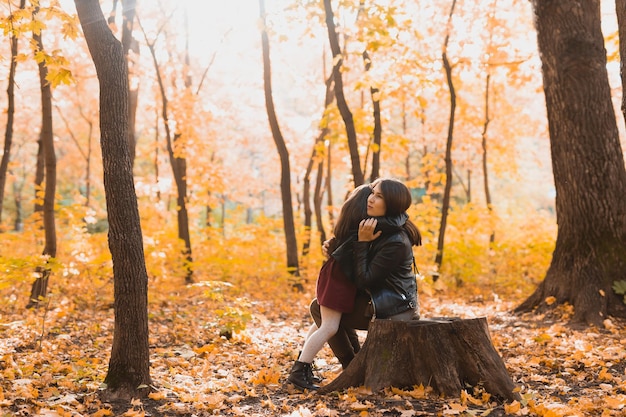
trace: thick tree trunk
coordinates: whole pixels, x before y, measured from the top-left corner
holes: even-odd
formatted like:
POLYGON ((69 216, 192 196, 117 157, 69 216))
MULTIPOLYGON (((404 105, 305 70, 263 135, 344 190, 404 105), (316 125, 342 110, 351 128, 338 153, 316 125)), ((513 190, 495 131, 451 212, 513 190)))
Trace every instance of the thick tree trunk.
MULTIPOLYGON (((56 175, 56 159, 53 134, 52 109, 52 93, 50 84, 47 79, 48 71, 46 63, 43 61, 38 63, 41 91, 42 121, 40 139, 43 152, 44 179, 43 202, 42 208, 45 242, 42 254, 47 258, 55 258, 57 249, 55 217, 56 175)), ((46 266, 41 266, 37 272, 38 276, 32 285, 29 300, 26 307, 30 308, 38 305, 40 299, 46 296, 50 272, 46 266)), ((41 33, 34 33, 33 38, 39 51, 44 51, 41 33)))
POLYGON ((376 320, 370 324, 367 337, 360 351, 347 368, 334 380, 319 390, 321 394, 356 386, 365 386, 375 392, 387 387, 405 388, 420 385, 426 387, 430 386, 436 393, 450 397, 458 397, 467 386, 482 386, 488 392, 502 400, 519 400, 519 395, 502 359, 491 343, 486 318, 466 319, 443 318, 406 321, 376 320))
MULTIPOLYGON (((285 232, 287 257, 287 267, 290 273, 295 276, 300 276, 298 260, 297 241, 296 237, 292 202, 290 170, 289 154, 284 139, 280 130, 273 102, 271 76, 271 66, 269 46, 269 40, 266 28, 264 26, 261 33, 262 39, 262 44, 265 100, 267 113, 272 135, 279 154, 281 165, 281 189, 283 216, 283 220, 285 232)), ((259 0, 260 8, 260 17, 265 25, 265 9, 264 0, 259 0)), ((301 286, 301 283, 296 283, 297 288, 301 286)))
POLYGON ((106 201, 109 224, 109 246, 113 262, 115 321, 114 336, 108 372, 104 382, 107 388, 103 393, 104 398, 130 398, 146 395, 150 390, 151 381, 149 363, 147 296, 147 275, 140 222, 132 171, 132 162, 127 144, 128 132, 128 77, 122 45, 112 34, 104 18, 98 0, 75 0, 75 4, 88 47, 95 65, 100 87, 100 128, 106 201))
POLYGON ((615 5, 618 24, 619 51, 620 59, 620 77, 622 85, 622 97, 621 110, 624 118, 626 119, 626 96, 625 92, 626 80, 626 0, 616 0, 615 5))
POLYGON ((598 325, 609 315, 626 317, 626 309, 621 296, 617 296, 612 289, 613 281, 623 280, 626 267, 626 172, 609 85, 606 67, 606 53, 601 26, 600 1, 554 1, 534 0, 533 4, 541 59, 550 137, 552 162, 556 191, 557 240, 551 263, 544 280, 535 291, 516 311, 529 311, 539 306, 539 310, 551 308, 545 300, 549 297, 557 298, 552 307, 561 303, 571 303, 574 307, 573 321, 598 325))
POLYGON ((331 0, 324 0, 325 17, 331 50, 333 57, 333 67, 332 74, 335 85, 334 90, 338 108, 345 125, 352 167, 352 171, 354 186, 356 187, 364 183, 364 175, 361 166, 356 133, 353 117, 346 100, 343 89, 343 82, 341 68, 343 60, 335 25, 331 0))

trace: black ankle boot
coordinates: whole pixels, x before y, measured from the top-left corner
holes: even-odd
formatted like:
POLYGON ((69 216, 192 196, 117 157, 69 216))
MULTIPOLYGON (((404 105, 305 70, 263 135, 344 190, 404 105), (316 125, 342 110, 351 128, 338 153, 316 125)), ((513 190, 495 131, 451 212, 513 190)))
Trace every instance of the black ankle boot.
POLYGON ((302 389, 315 390, 319 389, 319 386, 314 384, 312 380, 313 373, 312 370, 312 364, 303 362, 296 361, 293 366, 287 381, 292 384, 298 388, 302 389))
MULTIPOLYGON (((323 380, 322 378, 318 376, 313 372, 313 368, 312 364, 311 364, 310 378, 313 384, 321 384, 323 380)), ((301 351, 299 351, 297 359, 298 360, 300 359, 301 351)))

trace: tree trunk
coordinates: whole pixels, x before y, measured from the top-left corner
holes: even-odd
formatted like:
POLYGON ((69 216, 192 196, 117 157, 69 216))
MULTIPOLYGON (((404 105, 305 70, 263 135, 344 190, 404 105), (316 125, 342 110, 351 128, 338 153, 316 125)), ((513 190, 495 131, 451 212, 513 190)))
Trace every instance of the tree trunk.
POLYGON ((327 239, 325 230, 323 222, 322 205, 323 193, 324 195, 322 184, 324 181, 324 162, 321 160, 317 165, 316 181, 314 191, 314 195, 313 199, 315 216, 317 228, 319 234, 320 244, 322 244, 327 239))
POLYGON ((621 110, 625 119, 626 119, 626 95, 624 92, 626 84, 626 67, 625 69, 626 61, 626 0, 616 0, 615 3, 618 26, 619 49, 620 61, 620 77, 622 85, 622 97, 621 110))
MULTIPOLYGON (((18 53, 18 37, 16 32, 11 32, 10 41, 10 49, 11 53, 10 58, 9 73, 7 83, 7 118, 5 132, 5 138, 2 157, 0 163, 0 232, 3 232, 2 221, 6 183, 12 143, 15 108, 15 75, 17 64, 16 58, 18 53)), ((19 11, 23 10, 25 6, 25 0, 20 0, 19 11)))
POLYGON ((132 171, 132 162, 127 144, 128 132, 128 77, 122 45, 112 34, 104 18, 98 0, 75 0, 75 4, 88 47, 96 68, 100 89, 100 128, 106 202, 109 225, 108 240, 113 262, 115 323, 113 342, 108 372, 104 382, 107 388, 102 394, 106 399, 122 398, 127 399, 148 394, 151 381, 149 368, 147 275, 140 222, 132 171))
POLYGON ((172 136, 169 118, 169 101, 166 94, 165 86, 156 54, 154 46, 155 41, 149 41, 146 33, 144 30, 144 36, 152 57, 157 79, 162 102, 161 107, 161 114, 164 124, 166 144, 170 164, 175 182, 177 193, 177 203, 176 207, 177 217, 178 238, 182 240, 185 248, 182 254, 185 259, 184 267, 185 271, 185 282, 189 284, 193 282, 192 255, 192 251, 189 227, 187 204, 187 169, 185 151, 185 145, 180 134, 176 133, 172 136))
MULTIPOLYGON (((42 122, 40 138, 43 151, 44 167, 44 179, 45 183, 43 197, 43 221, 45 240, 44 248, 42 253, 46 259, 56 257, 57 246, 56 237, 55 212, 56 178, 56 158, 54 146, 52 114, 52 94, 50 84, 47 80, 48 70, 44 60, 38 63, 41 90, 42 122)), ((37 277, 32 285, 30 297, 26 307, 30 308, 38 305, 39 300, 47 295, 47 289, 50 272, 45 265, 37 269, 37 277)), ((44 50, 41 33, 33 33, 33 38, 39 52, 44 50)))
MULTIPOLYGON (((263 23, 263 27, 261 32, 263 61, 264 80, 265 100, 271 132, 278 151, 281 163, 281 189, 283 216, 283 220, 285 232, 287 257, 287 267, 289 272, 295 276, 299 276, 298 254, 292 203, 290 172, 289 154, 284 139, 280 130, 274 106, 272 94, 270 53, 269 48, 269 40, 265 24, 265 9, 264 0, 259 0, 260 10, 260 16, 263 23)), ((296 283, 296 287, 300 287, 301 283, 296 283)))
MULTIPOLYGON (((489 184, 488 167, 488 156, 487 137, 488 127, 491 121, 489 112, 490 88, 490 73, 488 73, 485 82, 485 110, 483 128, 481 134, 482 157, 483 177, 483 184, 487 209, 489 210, 490 216, 493 214, 493 209, 489 184)), ((492 229, 489 240, 492 245, 495 241, 495 230, 492 229)), ((468 182, 469 184, 469 177, 468 182)))
POLYGON ((14 181, 13 186, 13 191, 14 201, 16 213, 14 223, 14 231, 19 232, 23 231, 23 225, 22 192, 23 185, 25 180, 23 179, 19 181, 14 181))
POLYGON ((600 2, 596 0, 582 2, 569 0, 555 1, 534 0, 533 4, 543 73, 543 79, 549 128, 552 162, 556 192, 557 239, 551 263, 544 279, 536 290, 516 311, 529 311, 537 307, 541 311, 562 303, 571 303, 574 308, 573 322, 600 325, 607 315, 626 317, 626 309, 621 297, 616 295, 612 289, 613 282, 624 278, 626 267, 626 172, 609 85, 606 67, 606 53, 601 26, 600 2), (549 306, 547 297, 554 297, 557 301, 549 306))
MULTIPOLYGON (((187 207, 187 172, 186 157, 182 156, 176 157, 170 151, 170 161, 172 164, 177 190, 177 214, 178 238, 183 241, 185 248, 183 254, 185 261, 184 270, 185 268, 185 282, 188 284, 193 283, 193 271, 192 264, 193 260, 190 234, 189 229, 189 217, 187 207)), ((181 142, 180 134, 175 134, 174 144, 181 142)))
POLYGON ((330 140, 327 147, 327 157, 325 183, 325 188, 327 196, 327 202, 329 223, 329 227, 331 230, 334 229, 335 222, 333 209, 334 205, 333 199, 332 176, 332 143, 330 140))
POLYGON ((486 391, 503 400, 519 400, 520 398, 501 358, 492 344, 486 319, 480 318, 463 320, 454 318, 441 318, 406 321, 374 320, 369 326, 367 338, 359 352, 347 368, 334 380, 320 389, 319 393, 325 393, 363 385, 375 392, 387 387, 408 388, 416 385, 429 386, 438 394, 448 397, 458 397, 468 386, 482 386, 486 391))
POLYGON ((454 124, 455 120, 456 100, 456 94, 452 77, 452 68, 447 56, 447 46, 450 34, 451 21, 454 11, 456 0, 453 0, 449 14, 448 27, 443 50, 442 58, 450 93, 450 110, 449 123, 445 155, 446 179, 441 211, 441 219, 438 237, 437 250, 435 261, 438 270, 441 270, 441 266, 443 262, 443 254, 446 228, 451 196, 451 190, 453 178, 453 167, 451 154, 452 150, 454 124))
POLYGON ((352 171, 354 186, 356 187, 364 183, 364 176, 361 166, 356 133, 353 117, 344 95, 341 68, 343 61, 335 26, 333 8, 332 10, 331 0, 324 0, 325 17, 328 33, 330 45, 333 57, 333 67, 332 74, 335 86, 334 89, 338 108, 345 125, 352 166, 352 171))

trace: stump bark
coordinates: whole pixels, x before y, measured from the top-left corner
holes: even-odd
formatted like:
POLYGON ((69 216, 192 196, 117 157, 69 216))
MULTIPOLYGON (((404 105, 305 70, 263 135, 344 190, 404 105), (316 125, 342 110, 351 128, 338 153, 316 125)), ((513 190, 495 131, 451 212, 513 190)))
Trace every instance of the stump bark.
POLYGON ((407 321, 374 320, 370 325, 367 337, 362 348, 347 368, 335 379, 317 391, 322 394, 357 386, 365 386, 375 392, 387 387, 407 388, 417 385, 430 386, 435 392, 448 397, 459 397, 462 390, 470 386, 483 386, 487 392, 503 400, 511 401, 520 399, 515 386, 506 369, 504 362, 492 344, 485 317, 472 319, 438 318, 407 321))

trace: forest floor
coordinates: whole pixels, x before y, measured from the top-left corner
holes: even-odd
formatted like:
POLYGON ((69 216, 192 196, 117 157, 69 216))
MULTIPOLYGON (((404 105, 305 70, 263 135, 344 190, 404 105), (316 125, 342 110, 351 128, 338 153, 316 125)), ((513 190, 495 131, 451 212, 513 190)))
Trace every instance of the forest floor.
MULTIPOLYGON (((405 390, 391 387, 375 394, 362 386, 326 395, 298 392, 284 383, 310 324, 306 306, 307 295, 296 297, 290 305, 284 299, 273 302, 238 299, 239 306, 217 309, 220 304, 195 287, 150 303, 150 333, 152 392, 148 398, 120 401, 104 400, 102 382, 106 374, 112 338, 113 309, 104 303, 97 307, 83 308, 60 298, 46 311, 9 312, 0 310, 0 416, 214 416, 395 416, 399 417, 418 416, 626 416, 626 322, 607 318, 603 328, 578 329, 567 324, 572 312, 567 306, 558 307, 547 315, 530 314, 521 316, 512 314, 513 304, 497 300, 468 301, 434 296, 421 300, 424 317, 487 317, 491 337, 521 395, 521 402, 500 403, 480 389, 470 387, 455 398, 441 398, 423 386, 405 390)), ((328 383, 342 370, 326 346, 315 361, 317 371, 328 383)))

